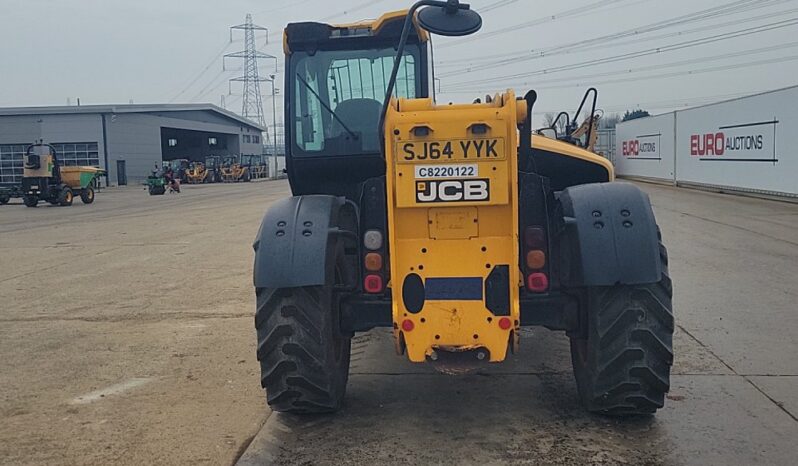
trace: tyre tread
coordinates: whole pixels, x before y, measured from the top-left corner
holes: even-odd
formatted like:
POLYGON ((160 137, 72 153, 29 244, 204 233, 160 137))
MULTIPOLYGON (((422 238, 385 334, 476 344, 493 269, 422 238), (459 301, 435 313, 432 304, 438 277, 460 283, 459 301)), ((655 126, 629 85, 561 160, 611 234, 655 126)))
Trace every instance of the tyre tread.
POLYGON ((586 345, 588 356, 586 362, 582 362, 577 353, 577 340, 572 340, 572 355, 579 390, 583 403, 589 411, 616 416, 651 414, 664 406, 664 398, 670 387, 669 379, 673 358, 672 336, 674 329, 674 319, 672 311, 672 284, 668 271, 668 255, 660 237, 660 253, 663 270, 660 282, 653 284, 602 288, 592 291, 595 310, 588 310, 588 340, 579 340, 586 345))

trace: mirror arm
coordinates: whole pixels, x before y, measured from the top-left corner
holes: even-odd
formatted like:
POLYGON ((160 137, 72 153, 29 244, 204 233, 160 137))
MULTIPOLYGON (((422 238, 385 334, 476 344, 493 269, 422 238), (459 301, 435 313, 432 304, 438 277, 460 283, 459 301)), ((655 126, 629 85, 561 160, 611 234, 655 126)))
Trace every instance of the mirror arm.
POLYGON ((520 149, 518 154, 520 158, 518 166, 523 167, 527 171, 537 172, 537 168, 532 147, 532 118, 534 106, 538 97, 536 91, 530 89, 523 98, 527 105, 527 113, 525 121, 520 125, 519 132, 520 130, 519 145, 520 149))
POLYGON ((413 5, 409 10, 405 19, 397 51, 383 104, 378 129, 384 147, 384 125, 387 112, 394 89, 396 80, 406 44, 410 31, 411 24, 415 16, 416 11, 423 6, 432 6, 445 8, 449 9, 455 6, 466 9, 469 5, 461 5, 457 6, 458 2, 453 1, 425 0, 420 0, 413 5))

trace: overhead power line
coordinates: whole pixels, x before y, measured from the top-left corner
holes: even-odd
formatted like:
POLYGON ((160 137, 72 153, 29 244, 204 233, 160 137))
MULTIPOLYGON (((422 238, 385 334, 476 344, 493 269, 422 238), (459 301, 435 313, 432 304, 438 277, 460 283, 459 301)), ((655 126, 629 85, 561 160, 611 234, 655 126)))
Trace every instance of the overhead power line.
POLYGON ((240 42, 238 41, 233 41, 225 43, 224 47, 217 53, 213 57, 204 68, 191 79, 188 84, 184 86, 182 90, 171 98, 169 101, 171 103, 177 100, 184 94, 195 84, 199 81, 201 77, 205 75, 205 74, 214 64, 218 63, 218 60, 230 46, 233 42, 240 42))
POLYGON ((798 47, 798 41, 752 49, 732 52, 727 54, 698 57, 690 59, 673 62, 612 71, 601 73, 592 73, 587 75, 575 76, 537 80, 533 82, 524 82, 504 83, 512 87, 519 87, 538 86, 542 84, 553 83, 564 83, 572 81, 569 85, 591 85, 596 82, 596 78, 616 76, 628 76, 632 74, 658 70, 725 60, 735 58, 766 53, 798 47))
MULTIPOLYGON (((646 76, 624 78, 605 80, 593 81, 589 84, 595 86, 609 84, 615 84, 633 82, 640 82, 652 80, 665 79, 690 75, 694 75, 711 73, 736 69, 746 68, 794 61, 798 61, 798 55, 791 55, 791 56, 771 58, 752 61, 734 64, 703 68, 646 76)), ((546 86, 535 86, 535 90, 541 90, 558 89, 584 86, 580 84, 569 83, 565 84, 546 86)), ((462 89, 451 91, 445 89, 441 94, 471 94, 482 92, 482 90, 466 90, 462 89)))
POLYGON ((567 46, 557 46, 562 50, 549 52, 522 51, 496 56, 474 57, 467 59, 451 60, 435 64, 439 68, 446 68, 459 67, 460 72, 473 72, 491 68, 498 65, 513 64, 533 60, 541 59, 563 54, 578 53, 617 47, 632 44, 636 44, 675 37, 682 37, 697 33, 710 31, 768 19, 775 17, 781 17, 798 12, 798 8, 772 12, 757 16, 752 16, 739 19, 661 34, 648 36, 640 34, 644 37, 636 36, 624 41, 607 44, 597 39, 592 44, 583 47, 567 48, 567 46), (463 69, 463 63, 469 63, 467 67, 463 69))
POLYGON ((798 24, 798 18, 791 19, 731 32, 659 47, 591 60, 534 71, 509 75, 505 74, 500 77, 492 77, 458 82, 447 84, 447 88, 467 84, 490 83, 494 82, 499 78, 508 80, 532 76, 549 74, 585 68, 637 58, 680 50, 721 41, 760 33, 792 26, 798 24))
POLYGON ((439 48, 443 48, 457 46, 479 40, 483 40, 491 37, 521 30, 566 18, 581 16, 610 5, 626 2, 631 0, 600 0, 581 7, 573 8, 550 15, 542 17, 505 27, 492 31, 480 33, 474 36, 447 43, 439 46, 439 48))
POLYGON ((477 10, 481 13, 484 13, 510 5, 517 2, 519 0, 499 0, 495 2, 480 8, 477 10))

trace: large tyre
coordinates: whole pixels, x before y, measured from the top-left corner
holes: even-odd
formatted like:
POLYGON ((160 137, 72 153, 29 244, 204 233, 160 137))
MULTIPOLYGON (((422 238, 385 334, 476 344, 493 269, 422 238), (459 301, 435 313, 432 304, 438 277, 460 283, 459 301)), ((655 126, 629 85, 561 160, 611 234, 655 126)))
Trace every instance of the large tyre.
POLYGON ((27 195, 23 196, 23 203, 28 207, 37 207, 39 200, 38 196, 34 195, 27 195))
POLYGON ((0 205, 4 205, 8 204, 10 200, 10 196, 3 194, 1 195, 0 196, 0 205))
POLYGON ((667 251, 660 238, 660 251, 663 267, 661 281, 656 284, 597 287, 588 291, 587 328, 587 338, 571 338, 571 351, 573 366, 579 395, 585 408, 591 412, 618 416, 650 414, 663 407, 665 395, 669 390, 670 371, 673 361, 672 337, 674 330, 674 319, 672 309, 672 284, 669 276, 667 251))
POLYGON ((80 195, 81 201, 85 204, 90 204, 94 202, 95 196, 95 192, 93 188, 89 186, 83 190, 82 191, 80 195))
POLYGON ((74 194, 71 188, 67 187, 63 187, 58 194, 58 204, 61 206, 72 206, 74 198, 74 194))
POLYGON ((340 316, 333 290, 338 280, 330 278, 325 286, 278 289, 256 288, 257 306, 255 321, 258 339, 257 355, 261 369, 261 386, 266 389, 267 401, 273 411, 305 414, 335 412, 341 407, 345 395, 349 369, 351 336, 342 334, 340 330, 340 316))

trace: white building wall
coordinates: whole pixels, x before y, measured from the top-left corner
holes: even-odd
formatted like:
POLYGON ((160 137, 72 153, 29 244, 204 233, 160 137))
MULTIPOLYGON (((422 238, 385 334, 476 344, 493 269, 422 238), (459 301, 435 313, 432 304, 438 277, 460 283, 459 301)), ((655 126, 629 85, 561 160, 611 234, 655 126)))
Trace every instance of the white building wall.
POLYGON ((616 131, 615 164, 617 173, 622 176, 641 177, 674 182, 674 151, 675 121, 673 112, 659 116, 642 118, 617 124, 616 131))
POLYGON ((746 190, 798 195, 798 102, 798 87, 678 112, 677 121, 677 181, 722 187, 730 187, 746 190))
POLYGON ((625 122, 617 125, 615 169, 620 176, 643 177, 718 188, 798 197, 798 132, 794 129, 798 123, 798 87, 786 89, 662 115, 625 122))

